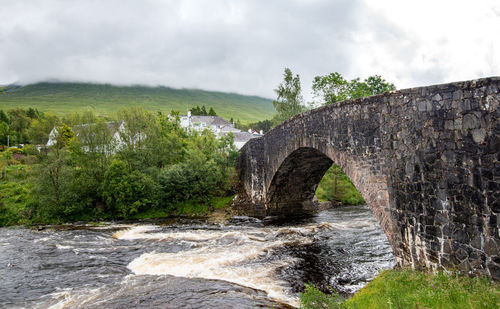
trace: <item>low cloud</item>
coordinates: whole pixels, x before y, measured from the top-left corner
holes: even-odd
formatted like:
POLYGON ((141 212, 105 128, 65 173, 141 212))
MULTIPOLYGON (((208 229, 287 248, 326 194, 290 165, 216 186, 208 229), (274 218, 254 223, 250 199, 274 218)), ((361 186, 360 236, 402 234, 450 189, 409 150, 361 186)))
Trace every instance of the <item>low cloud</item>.
POLYGON ((379 74, 401 86, 405 87, 449 81, 456 78, 475 78, 482 74, 499 74, 498 45, 492 42, 496 36, 492 28, 490 36, 486 32, 494 26, 499 30, 497 5, 481 24, 483 31, 474 38, 464 36, 464 42, 474 42, 477 46, 466 48, 458 43, 459 35, 451 34, 427 38, 416 26, 406 25, 379 7, 373 7, 362 1, 166 1, 53 1, 14 1, 3 3, 0 9, 0 83, 19 82, 28 83, 50 79, 128 84, 162 85, 180 88, 198 88, 274 97, 273 90, 281 80, 284 67, 289 67, 300 76, 308 99, 313 76, 337 71, 350 78, 379 74), (464 65, 464 58, 475 57, 476 61, 464 65), (479 50, 485 43, 487 48, 479 50))

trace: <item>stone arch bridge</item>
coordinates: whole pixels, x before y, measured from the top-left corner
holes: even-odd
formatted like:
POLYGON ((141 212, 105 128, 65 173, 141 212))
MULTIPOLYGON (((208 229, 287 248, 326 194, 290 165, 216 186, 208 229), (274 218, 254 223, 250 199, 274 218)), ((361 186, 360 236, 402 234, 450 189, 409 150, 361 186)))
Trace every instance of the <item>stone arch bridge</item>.
POLYGON ((500 76, 483 79, 395 91, 371 97, 341 102, 337 105, 324 106, 298 115, 286 121, 262 137, 250 140, 242 149, 238 164, 240 187, 233 205, 245 214, 257 216, 298 214, 314 207, 314 192, 319 182, 332 163, 339 164, 360 192, 380 223, 390 242, 399 265, 406 265, 435 269, 444 268, 484 274, 500 281, 500 239, 499 234, 500 210, 500 76))

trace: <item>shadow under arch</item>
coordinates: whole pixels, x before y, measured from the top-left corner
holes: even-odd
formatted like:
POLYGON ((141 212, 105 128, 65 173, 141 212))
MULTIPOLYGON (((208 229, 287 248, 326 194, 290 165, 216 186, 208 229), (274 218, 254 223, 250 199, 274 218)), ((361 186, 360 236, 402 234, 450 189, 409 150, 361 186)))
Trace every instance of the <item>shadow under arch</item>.
POLYGON ((268 189, 267 203, 270 215, 289 215, 311 211, 314 209, 313 200, 317 186, 328 169, 333 163, 330 158, 318 150, 310 147, 302 147, 291 153, 282 163, 275 174, 268 189))

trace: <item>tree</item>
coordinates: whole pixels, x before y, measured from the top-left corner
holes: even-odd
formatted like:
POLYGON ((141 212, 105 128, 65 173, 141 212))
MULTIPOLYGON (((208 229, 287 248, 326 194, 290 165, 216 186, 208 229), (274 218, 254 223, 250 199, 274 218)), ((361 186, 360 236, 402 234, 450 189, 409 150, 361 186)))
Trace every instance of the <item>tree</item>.
POLYGON ((121 217, 126 218, 148 208, 153 207, 157 204, 157 200, 158 185, 151 177, 137 170, 131 171, 127 170, 127 165, 124 161, 115 160, 109 167, 105 174, 103 184, 103 195, 107 204, 110 208, 118 213, 121 217))
POLYGON ((275 117, 275 121, 279 123, 295 115, 300 113, 306 109, 303 105, 303 98, 301 94, 301 87, 300 78, 298 74, 294 76, 289 68, 285 68, 284 77, 284 81, 278 87, 275 91, 277 95, 277 99, 273 101, 273 105, 278 113, 275 117))
POLYGON ((28 141, 27 129, 28 129, 31 123, 31 119, 27 115, 26 110, 19 108, 15 108, 8 111, 9 119, 10 119, 9 126, 12 134, 11 137, 11 142, 16 143, 24 143, 28 141))
POLYGON ((201 115, 206 116, 207 114, 207 112, 205 106, 203 105, 201 109, 201 115))
POLYGON ((4 122, 8 124, 10 123, 9 117, 7 115, 3 110, 0 110, 0 122, 4 122))
POLYGON ((2 145, 6 145, 7 143, 7 136, 9 135, 10 129, 9 131, 9 126, 7 123, 0 121, 0 144, 2 145))
POLYGON ((336 72, 323 76, 316 76, 313 81, 313 95, 320 100, 322 104, 332 104, 340 101, 364 97, 379 94, 388 91, 395 90, 396 88, 393 83, 389 83, 383 79, 378 75, 371 76, 362 81, 358 77, 348 82, 340 73, 336 72))
POLYGON ((75 136, 74 132, 72 130, 68 125, 64 124, 58 128, 58 131, 56 141, 56 148, 60 149, 65 147, 68 146, 71 141, 75 136))
POLYGON ((33 120, 29 129, 28 130, 28 134, 30 143, 35 144, 43 144, 47 143, 51 130, 56 127, 59 121, 57 117, 46 113, 44 113, 43 116, 33 120))
POLYGON ((215 111, 211 106, 208 113, 209 116, 217 116, 216 112, 215 111))

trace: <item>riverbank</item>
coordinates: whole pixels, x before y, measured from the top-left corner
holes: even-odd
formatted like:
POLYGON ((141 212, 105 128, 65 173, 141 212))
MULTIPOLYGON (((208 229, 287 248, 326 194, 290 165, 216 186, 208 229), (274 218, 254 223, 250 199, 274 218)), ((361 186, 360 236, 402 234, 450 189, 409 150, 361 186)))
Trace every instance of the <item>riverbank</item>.
POLYGON ((486 308, 497 309, 500 305, 500 284, 483 277, 469 277, 453 273, 447 274, 442 272, 435 274, 406 269, 387 270, 380 273, 377 277, 348 300, 343 299, 337 295, 326 295, 313 286, 308 286, 305 292, 301 294, 301 308, 375 308, 457 308, 486 308))
MULTIPOLYGON (((75 217, 70 221, 64 221, 57 217, 49 218, 45 218, 45 221, 33 220, 31 215, 30 200, 30 191, 33 185, 29 178, 30 166, 22 164, 8 166, 6 170, 6 178, 0 181, 0 227, 14 226, 18 225, 31 226, 50 224, 58 224, 76 222, 89 222, 122 220, 126 218, 97 212, 93 214, 87 213, 79 217, 75 217)), ((159 219, 181 217, 192 217, 223 216, 230 215, 229 207, 235 195, 229 195, 231 196, 213 197, 204 202, 194 201, 186 201, 173 204, 168 208, 154 207, 138 212, 127 217, 126 220, 140 220, 159 219)))

